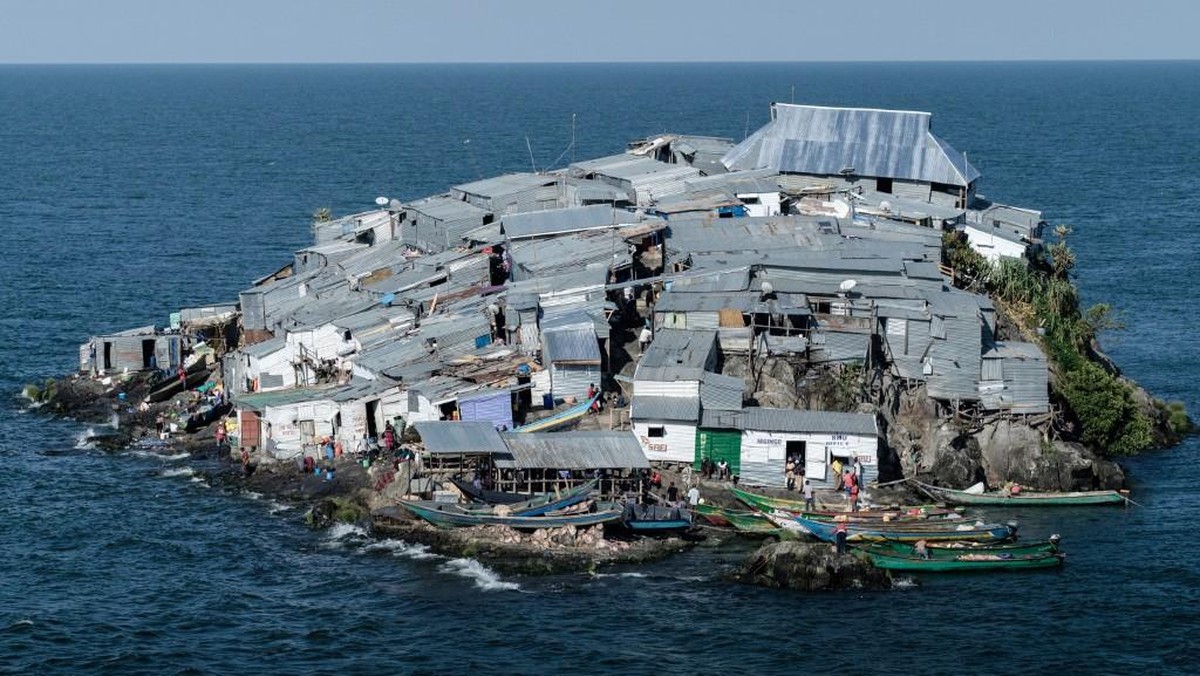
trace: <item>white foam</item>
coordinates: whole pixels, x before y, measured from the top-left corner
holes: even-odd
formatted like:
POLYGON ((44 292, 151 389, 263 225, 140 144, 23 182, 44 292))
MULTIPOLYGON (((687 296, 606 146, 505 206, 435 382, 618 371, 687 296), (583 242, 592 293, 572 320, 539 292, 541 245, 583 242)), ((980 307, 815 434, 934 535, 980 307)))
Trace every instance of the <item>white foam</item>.
POLYGON ((160 458, 166 461, 177 461, 186 459, 190 458, 190 454, 186 452, 182 452, 172 455, 159 455, 160 458))
POLYGON ((260 500, 264 497, 261 493, 253 491, 247 491, 243 494, 253 500, 260 500))
POLYGON ((346 539, 359 539, 368 537, 365 529, 357 525, 342 523, 336 523, 327 530, 327 539, 332 542, 336 543, 346 539))
POLYGON ((363 548, 367 551, 390 551, 394 556, 420 560, 439 558, 439 556, 430 551, 430 547, 422 544, 412 544, 401 540, 385 539, 370 543, 363 548))
POLYGON ((443 572, 459 575, 474 580, 476 587, 485 591, 520 590, 519 584, 501 580, 499 575, 476 560, 459 558, 448 561, 438 568, 443 572))
POLYGON ((268 501, 269 509, 269 514, 276 514, 293 509, 292 505, 288 505, 274 501, 268 501))
POLYGON ((899 578, 895 578, 892 583, 893 588, 898 589, 908 589, 915 588, 919 586, 918 582, 914 578, 906 577, 901 577, 899 578))
POLYGON ((90 441, 90 438, 95 436, 95 429, 89 426, 86 430, 75 435, 75 443, 74 448, 79 449, 90 449, 95 448, 94 443, 90 441))
POLYGON ((195 472, 192 468, 184 466, 185 467, 178 467, 166 469, 160 472, 159 475, 163 477, 177 477, 182 476, 195 477, 195 472))

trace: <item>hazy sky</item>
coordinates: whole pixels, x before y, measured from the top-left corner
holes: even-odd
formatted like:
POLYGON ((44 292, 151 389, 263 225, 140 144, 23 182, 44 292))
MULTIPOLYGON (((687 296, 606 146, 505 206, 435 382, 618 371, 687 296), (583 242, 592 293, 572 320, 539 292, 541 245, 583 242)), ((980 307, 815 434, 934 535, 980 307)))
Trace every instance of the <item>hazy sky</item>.
POLYGON ((155 62, 294 62, 755 61, 1108 59, 1200 59, 1200 3, 1195 0, 991 0, 983 2, 967 0, 662 0, 440 0, 429 2, 390 0, 0 0, 0 63, 155 62))

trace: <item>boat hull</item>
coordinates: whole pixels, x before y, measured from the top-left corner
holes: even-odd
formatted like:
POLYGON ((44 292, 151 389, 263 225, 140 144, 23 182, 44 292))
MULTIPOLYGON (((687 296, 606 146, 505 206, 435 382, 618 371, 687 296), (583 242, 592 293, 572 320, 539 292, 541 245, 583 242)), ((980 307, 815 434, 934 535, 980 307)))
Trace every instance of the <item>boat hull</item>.
MULTIPOLYGON (((935 524, 924 524, 919 528, 914 524, 876 524, 846 523, 847 540, 851 542, 889 541, 912 542, 923 540, 927 542, 952 541, 1000 542, 1012 539, 1016 533, 1016 526, 1005 524, 948 524, 931 527, 935 524)), ((829 542, 835 542, 838 523, 813 520, 793 515, 794 520, 805 530, 819 539, 829 542)))
POLYGON ((473 513, 462 510, 455 505, 401 500, 400 505, 413 514, 436 526, 444 528, 465 527, 484 525, 498 525, 523 530, 564 527, 569 525, 579 527, 595 525, 616 521, 621 518, 622 512, 619 507, 610 507, 591 512, 558 515, 550 514, 537 516, 523 515, 502 515, 473 513))
POLYGON ((958 554, 951 558, 935 558, 925 559, 920 557, 899 555, 865 549, 859 550, 874 566, 882 569, 915 572, 954 572, 1008 570, 1024 570, 1062 566, 1065 557, 1060 553, 1054 552, 1046 552, 1027 554, 1008 554, 968 552, 958 554))
POLYGON ((1050 507, 1073 506, 1121 505, 1128 503, 1126 496, 1118 491, 1094 491, 1051 493, 1021 493, 1014 495, 1000 492, 986 493, 973 493, 913 482, 922 490, 935 499, 951 504, 970 506, 995 506, 1018 507, 1041 506, 1050 507))

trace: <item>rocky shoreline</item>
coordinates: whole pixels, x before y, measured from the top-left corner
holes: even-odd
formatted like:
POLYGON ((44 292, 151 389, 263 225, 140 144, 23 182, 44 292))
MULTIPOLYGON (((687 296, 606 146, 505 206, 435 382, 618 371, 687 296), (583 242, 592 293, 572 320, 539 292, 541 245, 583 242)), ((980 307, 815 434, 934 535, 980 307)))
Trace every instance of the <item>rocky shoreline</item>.
MULTIPOLYGON (((39 392, 40 411, 86 423, 111 425, 115 414, 117 425, 86 439, 98 448, 112 452, 140 445, 165 453, 187 452, 196 458, 219 461, 219 468, 207 478, 212 482, 253 492, 304 511, 309 527, 325 528, 341 522, 362 526, 373 538, 391 538, 429 547, 434 554, 475 559, 504 574, 528 575, 597 572, 606 567, 652 563, 695 547, 709 539, 701 527, 681 536, 658 538, 636 537, 605 527, 542 529, 529 534, 496 525, 442 530, 412 516, 395 504, 397 482, 381 481, 386 469, 383 465, 368 468, 345 457, 333 461, 333 478, 303 472, 295 463, 271 460, 267 455, 252 457, 248 472, 233 449, 219 445, 213 433, 215 422, 188 433, 179 425, 187 410, 187 394, 150 406, 138 406, 153 384, 140 374, 106 383, 84 376, 70 376, 48 382, 39 392), (162 414, 179 429, 163 442, 156 438, 155 421, 162 414)), ((884 589, 888 576, 851 556, 838 556, 824 543, 775 543, 770 538, 728 577, 733 581, 809 591, 848 588, 884 589), (794 547, 801 546, 805 555, 797 558, 794 547), (789 545, 782 550, 773 547, 779 544, 789 545)), ((732 498, 715 483, 705 482, 705 492, 715 503, 733 506, 732 498)), ((908 497, 906 491, 879 489, 892 501, 908 497)))

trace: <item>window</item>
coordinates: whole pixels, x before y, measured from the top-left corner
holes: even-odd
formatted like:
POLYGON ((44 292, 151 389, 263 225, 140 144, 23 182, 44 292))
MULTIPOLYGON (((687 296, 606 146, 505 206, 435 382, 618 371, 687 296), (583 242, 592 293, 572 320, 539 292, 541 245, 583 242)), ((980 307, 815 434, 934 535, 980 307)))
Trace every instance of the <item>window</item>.
POLYGON ((665 426, 649 426, 647 432, 647 436, 651 438, 661 438, 665 437, 665 426))

